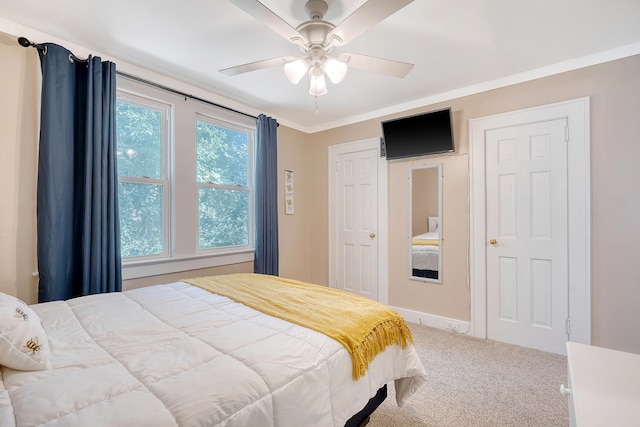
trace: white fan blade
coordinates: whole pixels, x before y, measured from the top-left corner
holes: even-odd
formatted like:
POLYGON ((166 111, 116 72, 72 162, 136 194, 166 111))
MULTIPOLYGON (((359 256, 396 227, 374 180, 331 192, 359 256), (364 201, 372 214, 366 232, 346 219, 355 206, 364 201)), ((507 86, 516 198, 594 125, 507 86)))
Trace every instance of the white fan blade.
POLYGON ((286 39, 295 43, 299 39, 304 40, 302 35, 277 15, 257 0, 229 0, 229 2, 233 4, 260 22, 266 25, 286 39))
POLYGON ((352 68, 364 70, 399 78, 403 78, 413 69, 414 64, 398 61, 351 53, 344 53, 338 56, 339 59, 348 64, 349 68, 352 68))
POLYGON ((369 0, 343 21, 328 34, 327 39, 328 40, 335 36, 342 40, 341 45, 345 44, 401 9, 414 0, 369 0))
POLYGON ((288 56, 276 58, 258 61, 232 67, 219 70, 222 73, 230 76, 234 76, 240 74, 258 70, 275 66, 282 65, 295 59, 294 57, 288 56))

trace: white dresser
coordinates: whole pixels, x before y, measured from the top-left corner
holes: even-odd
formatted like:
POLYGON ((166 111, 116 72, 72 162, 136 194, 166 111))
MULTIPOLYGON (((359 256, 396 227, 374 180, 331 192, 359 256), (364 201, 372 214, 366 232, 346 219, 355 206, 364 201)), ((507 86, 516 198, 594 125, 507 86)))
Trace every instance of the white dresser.
POLYGON ((568 367, 568 386, 561 385, 561 393, 569 396, 570 420, 571 426, 580 427, 627 426, 640 427, 640 355, 628 353, 587 345, 570 342, 567 345, 568 367))

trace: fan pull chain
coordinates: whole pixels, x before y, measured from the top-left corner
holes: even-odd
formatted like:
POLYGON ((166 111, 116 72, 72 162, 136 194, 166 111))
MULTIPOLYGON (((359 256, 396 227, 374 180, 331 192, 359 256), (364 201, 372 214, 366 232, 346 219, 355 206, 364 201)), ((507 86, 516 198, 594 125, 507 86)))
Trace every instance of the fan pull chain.
POLYGON ((317 96, 313 97, 315 98, 315 113, 317 116, 318 112, 318 98, 317 96))

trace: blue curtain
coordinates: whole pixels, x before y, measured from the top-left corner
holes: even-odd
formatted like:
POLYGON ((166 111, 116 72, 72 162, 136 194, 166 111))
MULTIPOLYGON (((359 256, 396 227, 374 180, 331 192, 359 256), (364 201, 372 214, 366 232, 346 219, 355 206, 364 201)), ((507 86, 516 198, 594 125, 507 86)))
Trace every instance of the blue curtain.
POLYGON ((115 75, 115 64, 91 56, 86 60, 77 60, 69 50, 55 44, 46 44, 39 50, 42 74, 41 120, 37 193, 37 219, 39 290, 39 302, 68 299, 76 296, 121 290, 121 269, 120 238, 117 193, 118 187, 116 164, 115 117, 116 88, 115 75))
POLYGON ((256 238, 254 272, 264 274, 279 275, 278 231, 277 174, 277 120, 260 114, 257 121, 257 133, 255 190, 256 206, 256 238))

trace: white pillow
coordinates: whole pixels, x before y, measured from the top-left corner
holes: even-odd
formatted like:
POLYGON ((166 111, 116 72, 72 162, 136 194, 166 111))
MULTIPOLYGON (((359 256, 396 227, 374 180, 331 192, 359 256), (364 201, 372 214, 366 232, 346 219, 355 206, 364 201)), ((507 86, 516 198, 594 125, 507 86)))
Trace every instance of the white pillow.
POLYGON ((428 228, 429 232, 439 232, 439 217, 428 217, 428 228))
POLYGON ((51 369, 49 344, 39 317, 27 304, 17 298, 0 292, 0 364, 11 369, 29 371, 51 369))

